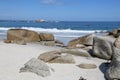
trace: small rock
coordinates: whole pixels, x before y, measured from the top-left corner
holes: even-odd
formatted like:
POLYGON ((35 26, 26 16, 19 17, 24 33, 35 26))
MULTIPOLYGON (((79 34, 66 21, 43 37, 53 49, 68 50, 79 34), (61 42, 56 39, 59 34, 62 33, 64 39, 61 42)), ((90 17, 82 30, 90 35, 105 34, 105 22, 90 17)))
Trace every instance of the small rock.
POLYGON ((115 41, 114 43, 115 47, 119 48, 120 50, 120 35, 115 41))
POLYGON ((12 43, 12 41, 10 40, 4 40, 4 43, 12 43))
POLYGON ((61 44, 65 44, 64 43, 58 40, 55 40, 55 43, 61 44))
POLYGON ((64 43, 58 40, 55 40, 55 45, 58 46, 63 47, 64 45, 64 43))
POLYGON ((20 45, 26 45, 26 42, 23 40, 15 40, 12 42, 20 45))
POLYGON ((117 32, 117 29, 113 29, 115 30, 109 31, 108 35, 113 35, 117 34, 118 30, 117 32))
POLYGON ((82 77, 81 76, 79 80, 88 80, 86 79, 85 79, 82 77))
POLYGON ((40 41, 40 44, 46 46, 54 46, 55 44, 55 42, 53 41, 40 41))
POLYGON ((111 31, 110 31, 108 35, 110 35, 111 37, 111 35, 116 38, 118 38, 120 35, 120 28, 116 29, 115 29, 111 31))
POLYGON ((94 64, 78 64, 80 65, 76 65, 79 67, 85 69, 94 69, 98 67, 94 64))

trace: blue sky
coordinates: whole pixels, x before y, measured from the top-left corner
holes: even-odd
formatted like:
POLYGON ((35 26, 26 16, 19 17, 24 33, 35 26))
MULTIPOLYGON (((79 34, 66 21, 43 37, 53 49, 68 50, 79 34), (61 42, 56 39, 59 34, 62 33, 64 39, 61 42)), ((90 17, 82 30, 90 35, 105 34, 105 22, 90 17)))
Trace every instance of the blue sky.
POLYGON ((0 19, 6 19, 19 20, 23 19, 28 20, 41 19, 50 20, 67 21, 120 21, 120 0, 0 0, 0 19))

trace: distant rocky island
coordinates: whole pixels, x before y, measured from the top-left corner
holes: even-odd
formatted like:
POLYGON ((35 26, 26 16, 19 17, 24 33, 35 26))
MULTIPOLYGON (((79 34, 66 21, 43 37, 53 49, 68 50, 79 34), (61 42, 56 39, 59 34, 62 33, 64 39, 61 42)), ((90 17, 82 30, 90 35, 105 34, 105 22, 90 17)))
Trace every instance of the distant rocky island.
POLYGON ((37 20, 34 21, 36 22, 49 22, 47 20, 39 19, 37 20))

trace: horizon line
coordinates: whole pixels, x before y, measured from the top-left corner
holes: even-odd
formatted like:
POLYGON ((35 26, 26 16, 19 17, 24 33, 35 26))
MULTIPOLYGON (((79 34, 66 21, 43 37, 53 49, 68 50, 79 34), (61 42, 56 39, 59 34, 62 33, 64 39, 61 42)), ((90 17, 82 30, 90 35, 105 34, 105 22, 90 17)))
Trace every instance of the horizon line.
MULTIPOLYGON (((120 20, 46 20, 46 21, 51 22, 53 21, 53 22, 120 22, 120 20)), ((26 20, 26 19, 15 19, 13 20, 13 19, 10 20, 10 19, 0 19, 0 21, 35 21, 35 20, 39 20, 39 19, 34 19, 34 20, 26 20)), ((40 19, 41 20, 41 19, 40 19)))

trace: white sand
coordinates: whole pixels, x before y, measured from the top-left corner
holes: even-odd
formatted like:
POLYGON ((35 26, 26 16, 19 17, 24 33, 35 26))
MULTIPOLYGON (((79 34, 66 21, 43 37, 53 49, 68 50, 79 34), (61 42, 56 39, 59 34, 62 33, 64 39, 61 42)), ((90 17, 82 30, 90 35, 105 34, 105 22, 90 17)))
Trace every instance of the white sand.
POLYGON ((46 77, 42 77, 30 72, 19 73, 19 69, 29 60, 34 57, 37 58, 41 53, 52 50, 58 50, 61 48, 51 47, 42 46, 38 44, 16 45, 18 44, 6 44, 2 42, 0 42, 0 80, 79 80, 80 76, 81 76, 88 80, 105 80, 104 77, 104 75, 99 68, 99 65, 104 62, 106 61, 104 60, 103 60, 95 58, 90 58, 88 59, 84 57, 78 57, 74 56, 75 60, 76 60, 76 64, 50 64, 46 63, 56 71, 54 72, 52 72, 51 76, 46 77), (82 69, 76 66, 77 65, 81 63, 93 63, 97 65, 97 68, 95 69, 82 69))

